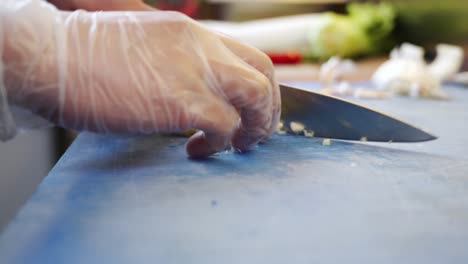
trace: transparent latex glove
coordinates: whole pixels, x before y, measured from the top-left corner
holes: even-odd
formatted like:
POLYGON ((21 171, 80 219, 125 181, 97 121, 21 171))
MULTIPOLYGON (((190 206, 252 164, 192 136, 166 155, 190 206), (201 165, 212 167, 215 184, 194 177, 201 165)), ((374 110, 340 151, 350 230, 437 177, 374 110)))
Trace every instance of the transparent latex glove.
POLYGON ((274 132, 280 117, 280 96, 271 61, 260 51, 208 30, 180 13, 159 11, 149 12, 110 12, 88 13, 83 11, 61 12, 51 5, 38 0, 7 0, 2 12, 4 87, 8 95, 9 104, 15 104, 28 109, 60 126, 78 130, 87 130, 102 133, 136 133, 177 132, 192 128, 202 130, 189 139, 186 146, 188 154, 193 157, 204 157, 226 148, 230 144, 239 151, 245 151, 274 132))

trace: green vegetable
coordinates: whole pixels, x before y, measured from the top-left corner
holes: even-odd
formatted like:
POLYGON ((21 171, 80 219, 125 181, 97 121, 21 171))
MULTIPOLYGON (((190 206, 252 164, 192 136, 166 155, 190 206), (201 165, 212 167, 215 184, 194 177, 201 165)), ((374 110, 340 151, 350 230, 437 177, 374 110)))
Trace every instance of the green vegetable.
POLYGON ((442 43, 463 44, 468 42, 468 1, 464 0, 425 0, 423 4, 419 1, 397 0, 392 1, 398 14, 397 23, 398 28, 397 33, 401 41, 406 41, 423 46, 429 47, 437 43, 442 43))
POLYGON ((370 45, 369 40, 362 28, 358 27, 346 16, 339 15, 332 13, 327 13, 325 19, 324 24, 317 30, 311 30, 309 34, 310 50, 306 56, 322 60, 325 60, 333 56, 339 56, 344 58, 349 57, 353 57, 361 54, 368 50, 370 45))
POLYGON ((392 47, 395 43, 392 38, 391 34, 394 28, 395 16, 395 10, 392 5, 385 3, 376 4, 368 3, 352 3, 347 6, 348 15, 344 15, 333 13, 324 13, 324 21, 319 28, 311 29, 308 36, 310 43, 310 48, 305 56, 308 58, 325 60, 333 56, 339 56, 345 58, 349 58, 378 53, 387 50, 392 47))

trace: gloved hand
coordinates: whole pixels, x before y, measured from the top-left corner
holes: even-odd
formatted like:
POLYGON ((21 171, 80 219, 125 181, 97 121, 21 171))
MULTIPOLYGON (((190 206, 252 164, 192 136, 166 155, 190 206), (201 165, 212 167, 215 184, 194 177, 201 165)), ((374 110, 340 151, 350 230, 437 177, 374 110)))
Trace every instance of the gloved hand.
MULTIPOLYGON (((51 5, 38 0, 6 0, 0 8, 0 29, 3 46, 3 80, 1 89, 8 94, 9 103, 21 106, 63 127, 105 133, 137 133, 178 132, 191 128, 202 130, 189 139, 186 146, 189 156, 203 157, 224 149, 231 143, 236 150, 245 151, 274 132, 280 116, 280 94, 274 75, 272 64, 266 55, 257 50, 211 31, 185 16, 175 12, 111 12, 89 13, 83 11, 61 12, 51 5)), ((8 115, 3 112, 4 126, 8 115)))

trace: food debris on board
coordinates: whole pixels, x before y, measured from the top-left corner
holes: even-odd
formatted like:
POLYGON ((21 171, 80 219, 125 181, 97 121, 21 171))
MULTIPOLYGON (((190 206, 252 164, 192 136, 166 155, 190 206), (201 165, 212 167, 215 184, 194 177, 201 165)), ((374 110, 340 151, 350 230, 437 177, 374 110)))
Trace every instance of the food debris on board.
POLYGON ((285 134, 288 132, 284 129, 284 125, 283 121, 280 121, 278 124, 276 131, 279 134, 285 134))
MULTIPOLYGON (((314 137, 315 133, 315 131, 306 129, 304 124, 298 121, 293 121, 289 123, 289 128, 286 128, 283 121, 280 121, 278 125, 276 133, 279 134, 286 134, 288 130, 289 131, 293 132, 295 134, 301 134, 305 136, 306 137, 314 137)), ((331 145, 331 140, 329 139, 323 139, 322 144, 323 145, 331 145)))
POLYGON ((404 43, 399 47, 393 49, 390 55, 390 59, 379 66, 372 76, 371 80, 377 89, 373 88, 353 87, 351 83, 343 80, 343 75, 351 73, 356 70, 356 66, 353 61, 348 59, 344 60, 338 57, 333 57, 320 66, 319 79, 322 87, 320 92, 324 94, 342 97, 352 97, 362 99, 384 99, 395 95, 443 100, 449 99, 448 94, 441 89, 441 83, 448 80, 454 80, 462 65, 464 56, 462 47, 446 44, 440 44, 436 46, 437 55, 433 63, 427 64, 424 59, 424 48, 408 43, 404 43))
MULTIPOLYGON (((302 134, 307 137, 314 137, 315 132, 313 130, 309 130, 305 129, 305 125, 302 123, 297 121, 293 121, 291 122, 290 122, 289 126, 292 132, 296 134, 302 134)), ((281 131, 283 127, 283 125, 280 126, 278 130, 281 131)))
POLYGON ((353 88, 350 83, 345 81, 342 81, 338 83, 336 87, 330 87, 322 88, 319 92, 323 94, 328 95, 340 97, 353 97, 359 99, 385 99, 391 97, 391 94, 385 91, 369 88, 357 87, 359 88, 353 88))
POLYGON ((319 92, 329 95, 343 97, 353 97, 363 99, 383 99, 389 97, 391 94, 385 91, 361 87, 357 88, 353 88, 349 82, 342 80, 344 74, 355 72, 356 68, 354 61, 348 59, 344 60, 338 57, 331 57, 328 61, 321 65, 319 75, 319 80, 321 83, 322 88, 319 92))
POLYGON ((342 78, 343 75, 354 71, 356 67, 353 61, 348 59, 343 60, 340 57, 334 56, 327 61, 321 65, 319 73, 319 79, 322 84, 326 87, 331 86, 333 83, 342 78))
POLYGON ((431 64, 427 64, 424 60, 424 48, 408 43, 404 43, 400 47, 393 50, 390 55, 390 59, 382 64, 375 72, 372 77, 372 82, 376 85, 379 90, 391 92, 393 94, 412 97, 425 98, 443 100, 449 99, 448 94, 441 89, 441 83, 453 77, 460 69, 463 59, 463 50, 457 46, 445 44, 439 44, 437 47, 437 57, 431 64))
POLYGON ((309 137, 314 137, 315 132, 312 130, 308 130, 304 129, 304 136, 309 137))
POLYGON ((298 122, 292 121, 289 125, 291 130, 293 131, 291 132, 298 134, 302 134, 305 128, 305 125, 303 123, 296 121, 298 122))

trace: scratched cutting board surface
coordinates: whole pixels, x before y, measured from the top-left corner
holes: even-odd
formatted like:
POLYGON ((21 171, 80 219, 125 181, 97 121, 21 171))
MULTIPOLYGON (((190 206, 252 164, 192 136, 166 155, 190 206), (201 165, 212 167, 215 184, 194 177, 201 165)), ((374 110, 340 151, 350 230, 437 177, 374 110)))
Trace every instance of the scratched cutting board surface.
POLYGON ((431 142, 410 144, 383 143, 377 144, 333 141, 331 146, 323 146, 319 139, 277 134, 267 143, 246 154, 222 153, 203 161, 187 160, 183 147, 185 139, 159 136, 145 137, 103 136, 85 133, 81 134, 0 237, 0 263, 305 263, 468 263, 468 124, 468 89, 448 87, 447 91, 455 98, 450 102, 441 102, 399 98, 383 101, 360 101, 414 123, 438 135, 440 139, 431 142))

